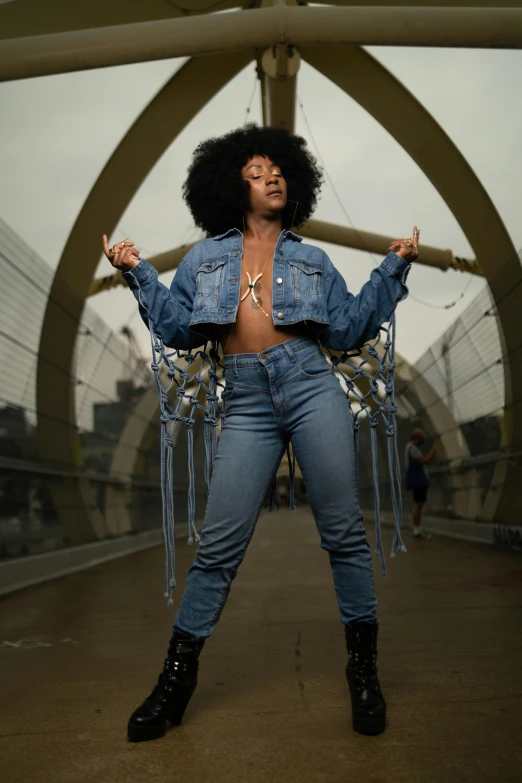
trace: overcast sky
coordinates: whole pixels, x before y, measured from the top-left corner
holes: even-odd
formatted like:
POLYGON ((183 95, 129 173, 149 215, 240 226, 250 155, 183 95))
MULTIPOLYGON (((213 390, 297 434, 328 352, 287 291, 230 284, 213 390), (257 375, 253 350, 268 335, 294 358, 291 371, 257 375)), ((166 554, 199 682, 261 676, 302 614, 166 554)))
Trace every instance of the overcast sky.
MULTIPOLYGON (((73 222, 105 162, 138 114, 183 61, 171 60, 0 84, 0 214, 52 267, 56 267, 73 222)), ((421 241, 473 258, 469 244, 445 203, 414 162, 378 123, 338 88, 304 63, 300 71, 299 94, 321 155, 342 201, 342 209, 327 182, 315 217, 345 225, 352 221, 357 228, 399 237, 409 235, 415 222, 421 229, 421 241)), ((397 76, 428 109, 461 150, 491 196, 518 250, 522 245, 522 222, 520 216, 522 172, 522 109, 522 51, 372 48, 370 52, 397 76)), ((199 141, 243 124, 255 83, 253 63, 224 88, 184 131, 158 163, 132 201, 110 242, 131 236, 146 257, 181 244, 194 234, 191 218, 180 194, 190 154, 199 141)), ((412 362, 424 352, 485 284, 474 277, 462 302, 448 311, 426 307, 411 297, 398 308, 398 351, 412 362)), ((468 276, 453 272, 444 273, 416 265, 409 277, 411 295, 437 306, 453 302, 467 286, 468 276)), ((92 298, 90 303, 115 329, 130 321, 145 352, 148 346, 146 328, 141 324, 133 296, 128 290, 121 289, 92 298)), ((367 253, 323 245, 346 279, 350 291, 359 291, 375 263, 367 253)), ((257 88, 250 118, 261 121, 259 91, 257 88)), ((299 109, 296 128, 313 145, 299 109)), ((108 261, 102 259, 97 274, 110 272, 108 261)), ((168 285, 173 274, 161 278, 168 285)), ((100 236, 107 229, 99 225, 100 236)))

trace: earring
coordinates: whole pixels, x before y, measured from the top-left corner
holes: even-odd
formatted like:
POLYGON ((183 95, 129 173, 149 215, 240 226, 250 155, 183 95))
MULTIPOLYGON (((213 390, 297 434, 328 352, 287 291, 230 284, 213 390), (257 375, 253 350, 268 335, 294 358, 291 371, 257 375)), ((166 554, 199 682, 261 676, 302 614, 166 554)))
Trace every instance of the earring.
POLYGON ((245 235, 246 231, 246 227, 245 222, 244 215, 242 216, 243 228, 243 232, 245 235))
POLYGON ((293 225, 294 226, 295 219, 299 202, 291 199, 286 199, 289 201, 290 201, 296 205, 295 207, 293 216, 292 221, 290 225, 290 227, 291 229, 293 225))

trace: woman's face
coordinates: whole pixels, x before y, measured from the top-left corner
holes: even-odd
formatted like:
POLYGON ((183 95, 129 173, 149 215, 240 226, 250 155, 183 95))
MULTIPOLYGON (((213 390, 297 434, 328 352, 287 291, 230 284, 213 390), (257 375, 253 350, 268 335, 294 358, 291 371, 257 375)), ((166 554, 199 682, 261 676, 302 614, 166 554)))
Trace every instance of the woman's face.
POLYGON ((268 217, 280 214, 286 205, 287 201, 287 186, 280 167, 276 165, 268 158, 260 155, 254 155, 241 170, 242 178, 250 184, 250 202, 251 212, 268 217))

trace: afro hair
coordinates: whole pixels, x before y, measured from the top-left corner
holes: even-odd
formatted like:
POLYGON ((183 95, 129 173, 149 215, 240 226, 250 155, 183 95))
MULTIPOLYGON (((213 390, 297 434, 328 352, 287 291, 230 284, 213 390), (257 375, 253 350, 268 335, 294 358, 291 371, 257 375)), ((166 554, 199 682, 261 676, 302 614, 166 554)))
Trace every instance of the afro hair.
POLYGON ((212 236, 225 232, 233 227, 242 228, 243 217, 249 209, 249 184, 242 179, 241 168, 256 154, 266 156, 280 168, 287 183, 288 201, 282 215, 283 225, 288 228, 292 225, 298 226, 312 215, 323 180, 322 173, 315 158, 309 151, 303 138, 291 135, 286 130, 279 128, 266 128, 251 124, 230 132, 220 137, 211 138, 199 144, 194 153, 183 188, 183 196, 191 212, 196 225, 212 236))

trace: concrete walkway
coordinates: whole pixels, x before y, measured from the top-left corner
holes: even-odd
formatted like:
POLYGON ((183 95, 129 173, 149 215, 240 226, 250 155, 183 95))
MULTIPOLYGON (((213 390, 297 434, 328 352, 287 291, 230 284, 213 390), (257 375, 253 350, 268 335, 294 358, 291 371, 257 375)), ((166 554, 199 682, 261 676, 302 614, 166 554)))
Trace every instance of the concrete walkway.
MULTIPOLYGON (((412 542, 406 532, 409 553, 389 561, 389 579, 381 579, 378 560, 374 560, 380 609, 380 674, 389 709, 388 731, 375 739, 354 734, 350 725, 348 692, 343 673, 346 658, 327 557, 320 549, 310 513, 301 510, 294 516, 285 511, 263 516, 218 628, 203 652, 200 683, 182 724, 154 743, 131 744, 126 741, 126 717, 149 692, 161 667, 170 633, 171 613, 162 597, 162 550, 148 550, 2 599, 0 779, 6 783, 52 783, 178 781, 185 783, 321 783, 466 783, 521 783, 522 562, 520 554, 434 537, 430 542, 412 542)), ((180 585, 195 551, 180 542, 177 569, 180 585)), ((391 529, 384 530, 389 551, 391 529)))

